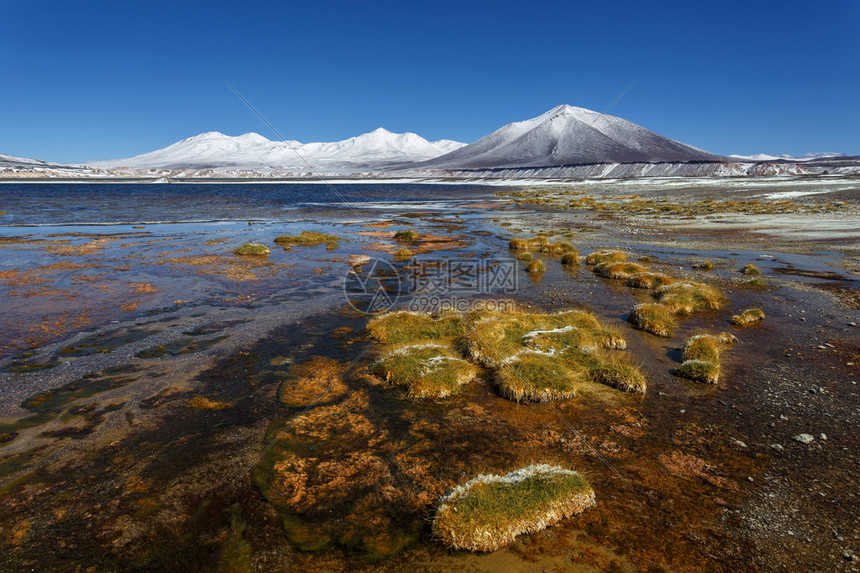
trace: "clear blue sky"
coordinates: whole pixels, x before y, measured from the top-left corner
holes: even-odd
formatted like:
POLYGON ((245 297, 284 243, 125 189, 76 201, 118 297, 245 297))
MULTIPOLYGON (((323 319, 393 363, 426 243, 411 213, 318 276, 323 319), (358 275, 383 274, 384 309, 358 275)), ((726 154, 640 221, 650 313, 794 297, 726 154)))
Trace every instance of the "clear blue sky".
POLYGON ((601 111, 633 79, 638 83, 609 111, 662 134, 717 153, 798 153, 828 151, 860 154, 860 2, 849 0, 830 2, 673 2, 491 2, 466 6, 459 2, 177 2, 60 2, 1 0, 0 49, 4 59, 0 83, 0 152, 61 162, 126 157, 159 148, 197 133, 216 130, 232 135, 253 131, 276 138, 223 83, 226 78, 286 137, 306 142, 342 139, 383 126, 392 131, 414 131, 429 139, 448 138, 471 142, 506 123, 533 117, 562 102, 601 111))

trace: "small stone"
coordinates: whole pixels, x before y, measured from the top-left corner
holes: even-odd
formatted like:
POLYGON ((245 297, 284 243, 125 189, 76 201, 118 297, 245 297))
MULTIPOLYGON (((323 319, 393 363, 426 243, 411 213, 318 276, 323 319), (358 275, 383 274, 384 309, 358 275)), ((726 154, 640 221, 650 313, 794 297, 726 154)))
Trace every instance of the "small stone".
POLYGON ((815 439, 811 434, 802 433, 792 437, 796 441, 805 444, 809 444, 815 439))
POLYGON ((747 448, 748 447, 746 443, 740 440, 734 439, 736 438, 731 438, 733 443, 740 447, 745 448, 747 448))
POLYGON ((780 420, 788 420, 788 417, 784 415, 781 414, 780 416, 780 420))
POLYGON ((782 452, 784 449, 782 445, 778 444, 771 444, 771 446, 770 447, 775 450, 778 451, 782 452))
POLYGON ((822 433, 819 435, 819 439, 827 441, 826 440, 828 439, 826 435, 827 434, 822 433))
POLYGON ((754 482, 754 478, 750 476, 746 478, 750 482, 754 482))
POLYGON ((680 412, 682 414, 683 414, 687 411, 685 409, 681 409, 680 412))

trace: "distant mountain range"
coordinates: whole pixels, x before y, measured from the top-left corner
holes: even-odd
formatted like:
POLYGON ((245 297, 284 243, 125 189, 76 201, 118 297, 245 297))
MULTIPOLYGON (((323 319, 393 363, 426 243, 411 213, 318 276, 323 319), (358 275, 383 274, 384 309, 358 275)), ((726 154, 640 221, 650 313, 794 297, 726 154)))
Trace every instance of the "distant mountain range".
POLYGON ((393 133, 382 128, 338 142, 303 143, 296 141, 272 141, 254 132, 233 137, 217 132, 209 132, 185 139, 162 149, 130 158, 88 163, 97 167, 125 167, 167 169, 216 169, 225 168, 259 170, 295 171, 348 172, 382 168, 391 164, 402 164, 418 162, 434 158, 460 148, 467 144, 449 140, 429 141, 414 133, 393 133))
POLYGON ((179 141, 167 147, 130 158, 90 162, 84 166, 65 166, 0 154, 0 172, 15 173, 53 171, 64 177, 86 172, 90 176, 136 176, 199 177, 253 177, 363 174, 368 175, 498 177, 556 177, 589 178, 593 177, 777 175, 816 173, 855 173, 858 169, 858 158, 834 153, 809 154, 798 157, 783 155, 721 156, 665 137, 623 119, 582 108, 562 104, 535 118, 508 124, 469 145, 451 140, 429 141, 414 133, 393 133, 381 128, 346 140, 331 142, 272 141, 254 132, 232 137, 218 132, 208 132, 179 141))

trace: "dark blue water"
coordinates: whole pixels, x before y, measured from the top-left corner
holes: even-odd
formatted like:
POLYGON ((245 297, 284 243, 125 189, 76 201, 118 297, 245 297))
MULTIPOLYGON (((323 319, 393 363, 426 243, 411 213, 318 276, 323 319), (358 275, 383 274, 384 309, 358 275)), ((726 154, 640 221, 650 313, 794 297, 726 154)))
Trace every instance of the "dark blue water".
POLYGON ((196 183, 147 184, 64 183, 17 183, 0 185, 0 210, 9 214, 0 216, 0 226, 141 224, 216 221, 279 221, 310 217, 357 218, 371 217, 374 212, 400 210, 405 212, 419 210, 428 212, 454 210, 463 203, 494 199, 492 194, 498 187, 471 185, 382 184, 266 183, 206 184, 196 183))

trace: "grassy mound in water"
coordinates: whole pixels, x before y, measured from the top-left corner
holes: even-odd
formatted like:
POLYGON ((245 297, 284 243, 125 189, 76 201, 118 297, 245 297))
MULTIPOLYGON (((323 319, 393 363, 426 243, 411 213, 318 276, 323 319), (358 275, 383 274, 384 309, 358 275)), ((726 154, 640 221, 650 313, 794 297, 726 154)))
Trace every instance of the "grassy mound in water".
POLYGON ((677 324, 674 314, 670 308, 665 305, 657 303, 645 303, 636 305, 627 318, 628 322, 636 328, 659 336, 668 338, 672 336, 677 324))
POLYGON ((579 253, 576 249, 574 249, 564 254, 561 258, 561 264, 565 266, 578 266, 581 260, 579 253))
POLYGON ((476 361, 490 368, 496 368, 507 359, 524 350, 536 350, 554 354, 571 347, 587 347, 617 349, 626 349, 626 342, 619 328, 602 324, 595 316, 588 312, 575 310, 552 314, 532 313, 515 310, 511 312, 486 314, 473 317, 467 327, 465 346, 468 353, 476 361))
POLYGON ((658 301, 667 307, 675 314, 686 315, 698 311, 720 308, 725 298, 721 291, 715 287, 700 283, 676 283, 658 288, 655 294, 658 301))
POLYGON ((325 243, 337 243, 338 239, 337 235, 330 235, 314 231, 310 231, 304 230, 298 235, 287 235, 279 236, 274 239, 274 243, 281 245, 288 245, 292 244, 305 245, 313 245, 325 243))
POLYGON ((494 551, 510 543, 519 535, 540 531, 564 519, 580 513, 596 504, 594 491, 583 477, 576 472, 559 467, 542 464, 525 467, 505 475, 482 475, 456 488, 442 500, 432 524, 433 535, 450 548, 476 551, 494 551))
POLYGON ((418 240, 418 234, 415 230, 411 229, 402 230, 395 232, 393 239, 396 241, 410 242, 418 240))
POLYGON ((760 309, 754 308, 745 310, 739 315, 735 315, 731 317, 730 322, 732 325, 742 327, 756 322, 763 321, 765 317, 764 312, 760 309))
POLYGON ((559 255, 570 252, 575 252, 576 250, 574 246, 568 242, 564 241, 553 242, 548 238, 544 236, 537 236, 530 239, 516 238, 512 238, 509 242, 509 248, 512 250, 520 250, 535 251, 543 253, 559 255))
POLYGON ((577 385, 584 379, 585 373, 584 369, 571 369, 567 364, 551 355, 533 351, 523 351, 504 363, 496 372, 496 381, 500 394, 504 397, 517 402, 529 401, 542 402, 575 397, 577 385))
POLYGON ((463 323, 459 316, 451 315, 436 319, 431 314, 405 311, 396 311, 374 317, 367 325, 367 330, 376 341, 388 344, 415 343, 421 341, 435 341, 464 335, 463 323))
POLYGON ((248 243, 238 248, 233 253, 240 256, 268 256, 270 253, 270 249, 265 245, 254 243, 248 243))
POLYGON ((719 381, 720 371, 720 354, 726 349, 737 343, 737 338, 727 332, 718 335, 702 334, 691 337, 686 343, 682 354, 683 364, 673 371, 674 375, 685 378, 706 383, 715 384, 719 381))
POLYGON ((586 257, 586 265, 592 266, 604 263, 627 262, 627 255, 623 251, 613 250, 599 250, 591 253, 586 257))
POLYGON ((754 264, 750 263, 740 269, 740 272, 745 275, 752 276, 757 276, 762 275, 760 271, 754 264))
POLYGON ((626 283, 627 286, 633 288, 652 289, 663 286, 672 284, 676 281, 670 277, 664 274, 649 272, 641 272, 632 275, 627 278, 626 283))
POLYGON ((420 344, 400 347, 386 354, 370 368, 387 381, 407 387, 409 397, 420 398, 442 398, 458 393, 462 386, 474 379, 478 372, 478 368, 459 357, 451 348, 437 344, 420 344))
POLYGON ((476 363, 489 370, 501 396, 518 401, 544 401, 575 396, 576 386, 585 381, 601 383, 628 392, 645 393, 645 379, 625 355, 604 350, 625 350, 626 343, 618 327, 601 323, 590 313, 576 310, 551 314, 533 313, 507 308, 503 310, 477 310, 460 315, 446 314, 439 317, 404 311, 392 312, 372 319, 367 327, 370 337, 388 346, 380 349, 380 358, 372 368, 376 375, 407 387, 412 397, 444 397, 454 393, 480 373, 476 363))
POLYGON ((546 271, 546 267, 542 260, 538 259, 531 262, 526 266, 525 271, 531 274, 542 274, 546 271))
POLYGON ((647 269, 637 263, 619 262, 613 263, 605 262, 594 266, 593 271, 600 276, 611 279, 621 280, 625 280, 636 274, 644 273, 647 269))

